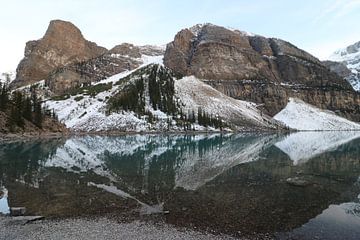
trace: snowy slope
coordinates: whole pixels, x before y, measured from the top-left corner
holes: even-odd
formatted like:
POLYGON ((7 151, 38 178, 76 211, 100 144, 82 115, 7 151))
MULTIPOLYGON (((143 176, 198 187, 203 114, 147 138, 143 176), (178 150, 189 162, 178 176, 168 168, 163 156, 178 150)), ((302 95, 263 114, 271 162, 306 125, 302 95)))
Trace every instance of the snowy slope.
POLYGON ((343 49, 338 50, 332 54, 329 58, 329 60, 337 62, 341 62, 345 64, 351 71, 351 74, 346 78, 356 91, 360 91, 360 42, 358 42, 354 44, 347 47, 343 49))
POLYGON ((291 134, 281 141, 276 143, 275 146, 281 150, 289 156, 291 160, 293 160, 295 165, 303 163, 321 154, 335 149, 342 145, 360 137, 360 131, 339 131, 335 132, 331 131, 327 131, 325 132, 297 132, 291 134))
POLYGON ((327 131, 350 130, 360 130, 360 124, 350 121, 344 118, 338 116, 334 113, 330 111, 320 109, 312 105, 308 104, 301 100, 293 98, 289 98, 289 102, 285 108, 276 115, 273 118, 281 122, 290 128, 298 130, 311 131, 327 131))
MULTIPOLYGON (((183 128, 177 125, 173 117, 159 110, 154 110, 149 101, 149 91, 147 86, 148 76, 140 70, 147 68, 157 67, 158 71, 171 71, 162 67, 162 56, 143 56, 141 60, 145 63, 140 67, 132 71, 123 72, 92 85, 113 83, 111 89, 103 91, 94 96, 90 96, 86 94, 80 93, 63 100, 50 100, 45 103, 49 109, 54 109, 57 114, 60 121, 65 123, 67 127, 75 131, 95 132, 96 131, 129 131, 133 132, 150 131, 165 131, 170 130, 174 131, 183 130, 183 128), (143 79, 145 87, 144 93, 145 103, 145 110, 151 112, 156 118, 155 122, 150 123, 144 117, 129 111, 123 111, 113 112, 108 115, 106 114, 107 106, 107 101, 120 92, 128 85, 138 79, 143 79), (121 80, 121 84, 113 84, 121 80)), ((174 98, 185 114, 192 109, 197 115, 198 107, 201 107, 206 113, 219 118, 225 121, 226 125, 238 130, 253 128, 259 129, 270 128, 276 129, 280 124, 263 114, 257 109, 255 104, 230 98, 194 77, 186 77, 179 80, 175 80, 174 86, 175 92, 174 98)), ((207 128, 194 123, 191 129, 200 130, 215 130, 217 129, 207 128)))
POLYGON ((184 105, 184 112, 193 111, 197 113, 199 106, 206 112, 214 116, 218 116, 222 119, 240 125, 252 125, 256 127, 276 128, 278 123, 262 113, 256 106, 256 104, 250 102, 242 101, 229 97, 215 89, 193 76, 185 77, 179 80, 175 81, 175 90, 178 97, 184 105))
MULTIPOLYGON (((68 99, 60 101, 56 101, 50 100, 46 102, 46 106, 50 109, 54 109, 57 114, 60 121, 65 123, 68 128, 79 131, 110 131, 115 129, 125 131, 146 131, 149 127, 146 121, 135 116, 134 112, 113 113, 107 117, 105 113, 106 107, 106 99, 115 94, 120 86, 113 86, 112 89, 97 94, 95 98, 87 95, 81 95, 83 98, 77 101, 76 98, 80 96, 72 96, 68 99)), ((120 73, 99 82, 93 85, 108 83, 114 83, 139 69, 135 69, 133 70, 120 73)), ((141 68, 153 63, 160 64, 162 63, 162 56, 147 56, 143 55, 142 59, 144 63, 138 68, 141 68)))

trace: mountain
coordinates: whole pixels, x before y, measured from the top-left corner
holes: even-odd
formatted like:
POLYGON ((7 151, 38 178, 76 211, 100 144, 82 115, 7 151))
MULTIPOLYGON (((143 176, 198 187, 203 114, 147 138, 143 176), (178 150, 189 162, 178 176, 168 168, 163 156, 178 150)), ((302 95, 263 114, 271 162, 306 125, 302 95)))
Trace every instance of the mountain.
POLYGON ((60 20, 52 20, 44 36, 44 37, 36 41, 31 41, 26 44, 25 52, 25 56, 18 66, 15 80, 13 86, 18 87, 36 83, 44 79, 46 83, 53 95, 61 95, 68 91, 87 84, 101 80, 121 72, 134 69, 138 67, 142 64, 141 55, 146 54, 150 56, 163 55, 164 49, 154 46, 147 45, 138 47, 127 43, 116 46, 110 50, 101 47, 92 42, 86 40, 79 29, 72 23, 60 20))
POLYGON ((61 67, 49 74, 46 80, 46 84, 55 95, 60 95, 65 93, 80 86, 99 81, 125 71, 129 71, 135 69, 147 61, 141 57, 144 55, 151 57, 162 56, 164 52, 163 48, 156 46, 135 46, 132 44, 125 43, 117 46, 99 56, 85 61, 77 62, 61 67))
MULTIPOLYGON (((287 106, 289 98, 301 99, 308 104, 316 106, 316 111, 331 110, 336 113, 325 116, 330 119, 337 115, 354 120, 360 120, 360 96, 347 81, 329 69, 321 62, 310 54, 283 40, 253 35, 237 30, 232 30, 210 24, 204 24, 181 30, 175 37, 173 42, 166 45, 166 49, 162 46, 138 46, 128 43, 123 43, 108 50, 86 40, 73 24, 59 20, 51 21, 45 36, 38 41, 28 43, 25 52, 25 58, 20 62, 13 86, 23 86, 17 89, 29 92, 31 86, 37 84, 47 107, 55 111, 60 121, 73 131, 86 132, 113 131, 138 132, 145 131, 234 130, 273 130, 291 127, 287 121, 272 118, 287 106), (37 78, 24 74, 34 71, 41 73, 37 78), (76 47, 76 51, 68 51, 76 47)), ((354 126, 339 120, 339 124, 332 128, 347 129, 354 126)))
POLYGON ((58 114, 59 120, 65 123, 67 127, 75 131, 166 131, 201 130, 225 128, 237 130, 262 129, 277 129, 283 127, 280 123, 263 113, 253 103, 232 99, 194 77, 186 77, 176 76, 172 71, 161 64, 161 57, 156 57, 135 70, 118 74, 87 87, 77 89, 70 94, 54 98, 46 102, 47 107, 54 110, 58 114))
POLYGON ((327 64, 331 64, 334 66, 344 65, 348 68, 347 72, 343 67, 330 67, 330 68, 341 76, 345 77, 356 91, 360 91, 360 42, 351 45, 343 49, 338 50, 331 55, 329 59, 332 62, 327 62, 327 64))
POLYGON ((17 68, 17 74, 14 83, 15 86, 21 86, 30 84, 47 78, 48 74, 56 69, 65 65, 90 59, 98 56, 107 51, 105 48, 97 46, 95 43, 87 41, 83 36, 80 30, 76 26, 69 22, 58 20, 52 20, 45 34, 41 39, 34 41, 30 41, 26 43, 24 56, 17 68))
POLYGON ((319 60, 308 53, 283 40, 247 34, 237 30, 232 30, 210 24, 204 24, 181 30, 167 46, 164 58, 164 65, 174 71, 187 76, 194 75, 203 81, 229 96, 238 99, 263 104, 263 111, 273 116, 285 107, 290 97, 295 97, 321 108, 336 111, 340 115, 356 121, 360 121, 360 109, 356 106, 360 105, 360 95, 353 90, 350 84, 322 64, 319 60))

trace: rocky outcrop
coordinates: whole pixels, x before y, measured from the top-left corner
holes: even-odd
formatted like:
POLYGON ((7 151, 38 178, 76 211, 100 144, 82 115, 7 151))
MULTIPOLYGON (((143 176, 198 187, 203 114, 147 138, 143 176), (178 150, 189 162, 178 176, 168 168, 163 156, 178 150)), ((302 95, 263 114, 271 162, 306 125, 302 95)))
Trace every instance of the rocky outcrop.
POLYGON ((164 58, 164 64, 176 72, 186 75, 194 75, 226 94, 234 98, 251 101, 262 104, 264 111, 270 115, 274 115, 286 106, 289 97, 296 97, 316 106, 332 110, 343 116, 356 120, 360 120, 360 97, 343 78, 332 72, 316 58, 306 52, 283 40, 258 36, 249 35, 240 31, 233 31, 222 27, 206 24, 182 30, 176 35, 174 41, 168 44, 164 58))
POLYGON ((17 86, 21 86, 33 83, 47 78, 48 74, 58 68, 72 63, 84 61, 93 58, 97 57, 103 54, 107 51, 105 48, 97 46, 95 43, 87 41, 83 36, 80 30, 76 26, 69 22, 58 20, 50 21, 50 24, 43 38, 36 41, 29 41, 26 45, 24 58, 20 63, 17 69, 17 75, 13 85, 17 86))
POLYGON ((55 95, 63 94, 70 90, 85 84, 88 84, 92 82, 96 82, 114 75, 118 73, 137 68, 142 62, 139 58, 139 60, 126 56, 126 57, 120 55, 112 54, 105 54, 101 56, 87 61, 74 63, 58 69, 54 71, 47 77, 46 84, 51 90, 55 95))
POLYGON ((153 56, 160 56, 164 54, 164 49, 154 46, 137 46, 128 43, 124 43, 116 46, 104 54, 98 57, 85 61, 73 63, 57 69, 49 74, 46 80, 46 84, 55 95, 63 94, 70 90, 80 86, 84 84, 88 84, 92 82, 96 82, 122 72, 132 70, 140 66, 143 62, 142 55, 153 56))
POLYGON ((351 70, 347 68, 347 67, 344 63, 340 62, 328 61, 323 61, 322 63, 328 68, 332 71, 336 73, 341 77, 346 78, 350 76, 351 72, 351 70))

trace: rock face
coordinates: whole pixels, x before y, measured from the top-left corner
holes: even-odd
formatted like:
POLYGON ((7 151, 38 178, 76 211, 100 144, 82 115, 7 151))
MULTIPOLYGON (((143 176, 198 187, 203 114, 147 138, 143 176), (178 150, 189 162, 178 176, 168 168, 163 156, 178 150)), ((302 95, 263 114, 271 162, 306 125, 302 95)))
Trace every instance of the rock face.
POLYGON ((14 84, 17 86, 27 85, 47 78, 48 74, 58 68, 68 64, 83 61, 97 57, 107 51, 106 49, 86 40, 78 28, 69 22, 58 20, 50 21, 50 24, 43 38, 36 41, 29 41, 26 45, 24 58, 20 63, 17 69, 17 75, 14 84))
POLYGON ((340 77, 345 78, 350 77, 348 76, 352 73, 351 71, 346 65, 345 63, 332 61, 323 61, 322 63, 329 69, 334 72, 338 74, 340 77))
POLYGON ((154 46, 137 46, 128 43, 124 43, 115 47, 98 57, 86 61, 76 62, 57 69, 49 74, 46 80, 46 85, 50 88, 53 93, 57 95, 66 93, 68 90, 73 89, 82 85, 98 81, 128 70, 132 70, 140 66, 143 62, 142 55, 153 56, 160 56, 164 55, 164 49, 154 46))
POLYGON ((352 86, 356 91, 360 91, 360 42, 358 42, 345 48, 337 51, 329 57, 332 62, 328 61, 324 63, 327 65, 331 64, 331 69, 347 80, 352 86), (335 61, 338 65, 344 65, 349 69, 346 72, 343 67, 335 67, 335 61))
POLYGON ((231 97, 263 104, 264 111, 270 115, 274 115, 285 107, 290 97, 296 97, 321 108, 329 109, 353 120, 360 120, 360 111, 359 107, 360 97, 347 82, 324 66, 318 59, 289 43, 282 40, 249 35, 240 31, 233 31, 222 27, 206 24, 182 30, 176 35, 174 41, 168 44, 166 50, 164 58, 164 64, 176 72, 185 75, 194 75, 231 97))
POLYGON ((72 89, 91 82, 95 82, 124 71, 136 68, 144 62, 141 60, 142 55, 157 56, 164 54, 164 49, 154 46, 136 46, 126 43, 116 46, 110 50, 98 46, 94 43, 86 40, 83 36, 78 28, 69 22, 59 20, 55 20, 50 22, 48 29, 42 39, 35 41, 29 41, 26 45, 25 52, 25 56, 18 66, 16 78, 12 84, 14 87, 18 87, 34 83, 44 79, 46 84, 54 95, 58 95, 63 94, 72 89))

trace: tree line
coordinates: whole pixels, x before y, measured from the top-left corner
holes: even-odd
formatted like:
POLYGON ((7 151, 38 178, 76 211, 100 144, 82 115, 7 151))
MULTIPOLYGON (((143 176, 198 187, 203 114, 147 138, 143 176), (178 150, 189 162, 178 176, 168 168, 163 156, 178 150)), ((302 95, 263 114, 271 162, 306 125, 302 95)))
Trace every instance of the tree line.
POLYGON ((7 82, 5 83, 0 83, 0 111, 5 112, 7 116, 6 124, 9 128, 11 132, 15 131, 17 127, 24 128, 25 126, 25 120, 31 122, 39 128, 42 128, 43 122, 45 116, 49 116, 58 119, 55 113, 47 110, 42 107, 42 102, 40 98, 37 93, 37 86, 30 87, 30 94, 26 94, 21 91, 15 90, 16 91, 11 91, 7 82))

